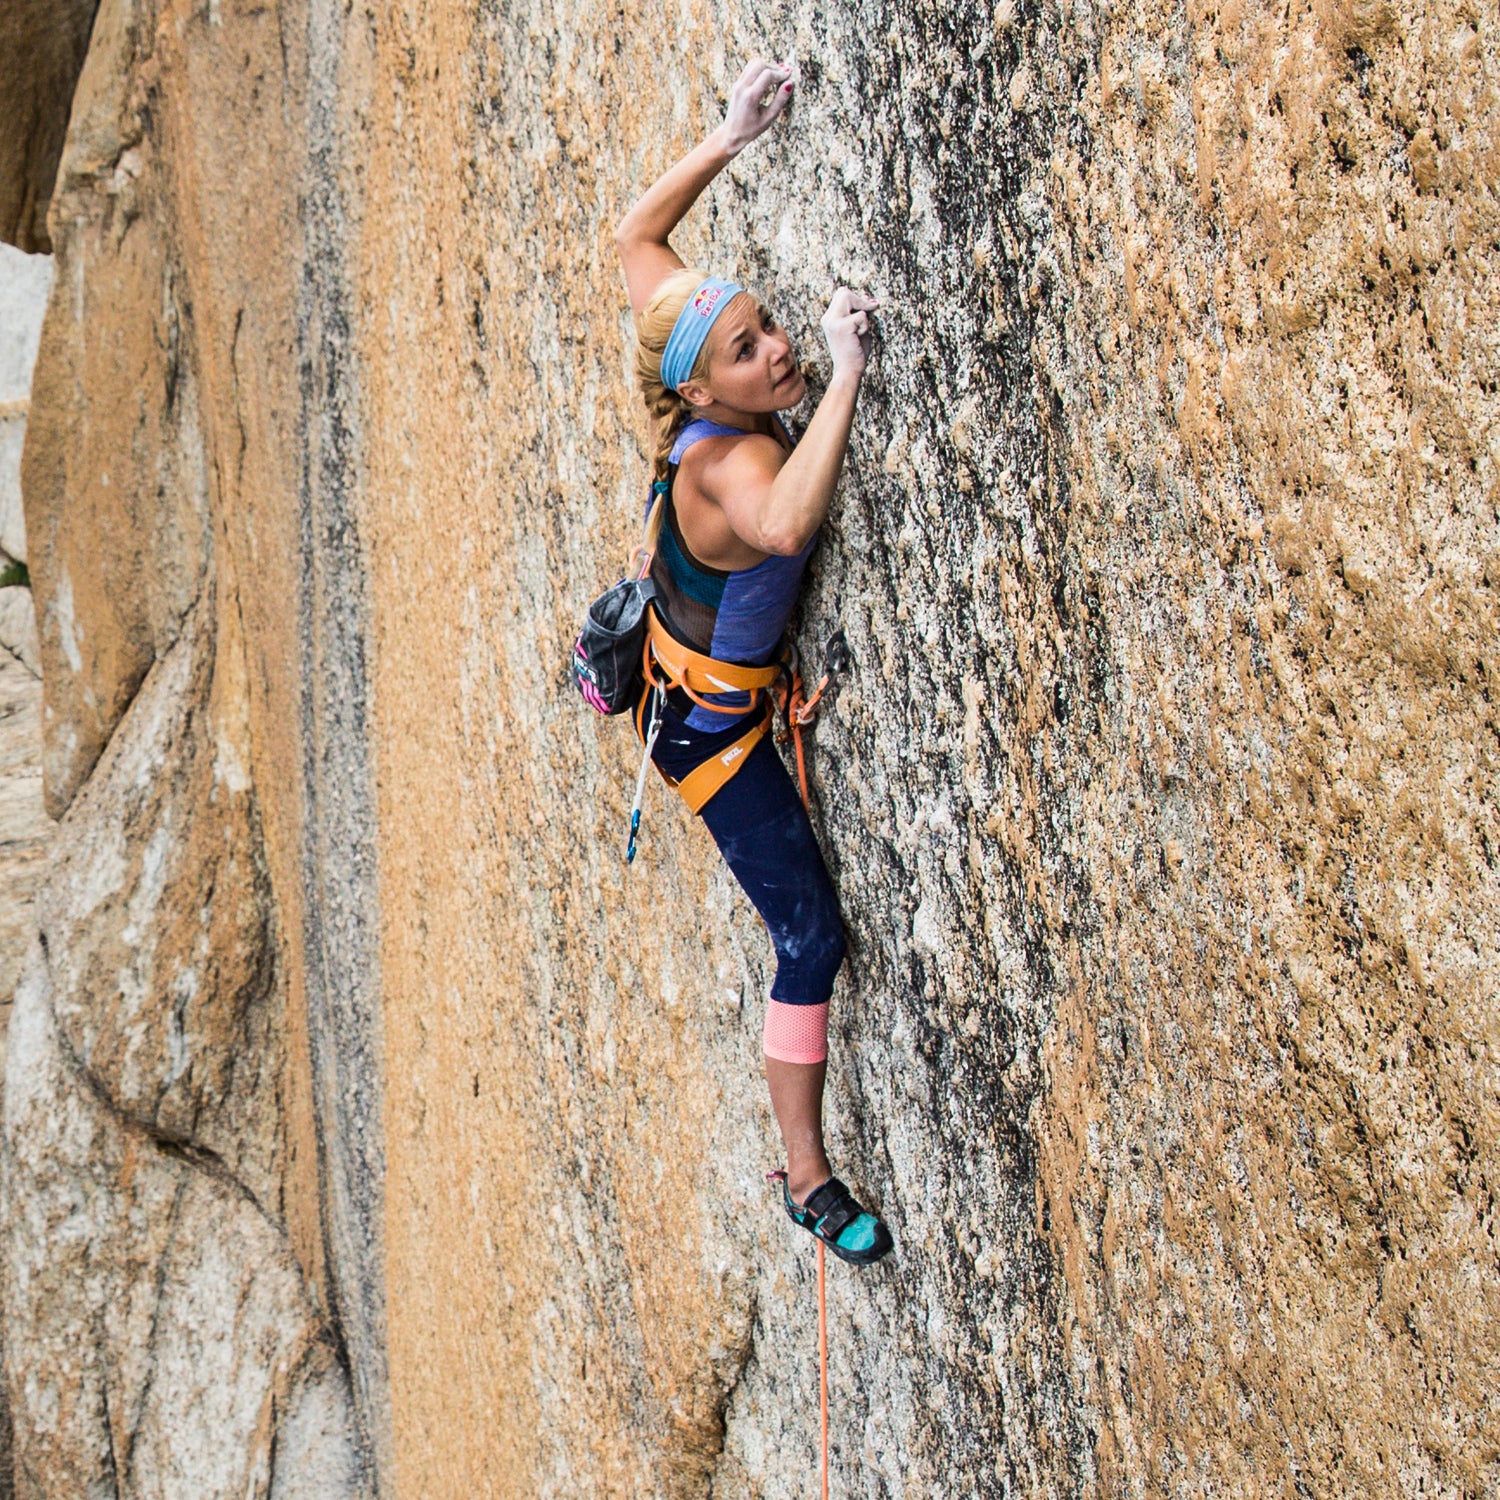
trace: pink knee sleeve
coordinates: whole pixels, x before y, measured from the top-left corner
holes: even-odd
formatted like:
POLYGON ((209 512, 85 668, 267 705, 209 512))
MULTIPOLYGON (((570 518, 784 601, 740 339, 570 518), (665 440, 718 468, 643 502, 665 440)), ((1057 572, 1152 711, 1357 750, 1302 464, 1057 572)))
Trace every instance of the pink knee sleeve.
POLYGON ((779 1061, 800 1064, 810 1064, 825 1061, 827 1056, 828 1004, 808 1005, 793 1005, 771 999, 768 1003, 765 1020, 763 1046, 766 1056, 779 1061))

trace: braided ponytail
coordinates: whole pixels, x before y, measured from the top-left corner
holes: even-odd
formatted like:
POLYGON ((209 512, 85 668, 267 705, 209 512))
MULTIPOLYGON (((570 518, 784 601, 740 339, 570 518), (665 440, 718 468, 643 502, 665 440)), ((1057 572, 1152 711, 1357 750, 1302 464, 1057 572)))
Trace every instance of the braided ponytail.
MULTIPOLYGON (((661 360, 678 317, 706 275, 689 267, 670 274, 659 286, 636 321, 636 375, 653 427, 653 479, 666 480, 670 453, 677 436, 692 417, 695 408, 675 391, 665 388, 661 378, 661 360)), ((706 344, 692 369, 692 379, 701 380, 706 376, 708 357, 706 344)))

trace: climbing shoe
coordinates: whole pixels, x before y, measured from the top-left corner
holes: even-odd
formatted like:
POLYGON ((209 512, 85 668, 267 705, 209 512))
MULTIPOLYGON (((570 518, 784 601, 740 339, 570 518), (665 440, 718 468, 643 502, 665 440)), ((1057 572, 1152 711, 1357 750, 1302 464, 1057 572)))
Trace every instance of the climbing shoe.
POLYGON ((786 1172, 778 1171, 768 1175, 780 1182, 785 1210, 793 1222, 824 1243, 832 1253, 848 1263, 861 1266, 872 1264, 893 1249, 892 1238, 885 1224, 861 1205, 838 1178, 833 1177, 811 1192, 803 1205, 797 1205, 791 1197, 786 1172))

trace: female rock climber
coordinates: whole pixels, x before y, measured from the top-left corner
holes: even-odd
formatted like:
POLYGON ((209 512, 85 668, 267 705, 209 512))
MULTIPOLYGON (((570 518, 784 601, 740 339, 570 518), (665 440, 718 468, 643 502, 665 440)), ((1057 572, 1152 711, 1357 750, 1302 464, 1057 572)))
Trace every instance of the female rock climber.
POLYGON ((735 83, 723 123, 648 189, 615 231, 637 329, 636 374, 655 427, 655 470, 663 509, 649 576, 655 587, 652 655, 663 671, 664 700, 649 687, 636 720, 658 768, 700 813, 724 858, 769 929, 778 962, 764 1027, 765 1072, 788 1159, 781 1190, 788 1215, 848 1263, 870 1264, 892 1248, 889 1231, 831 1172, 822 1133, 829 997, 846 949, 837 900, 804 807, 764 727, 770 711, 759 687, 771 680, 805 567, 839 480, 870 342, 871 298, 838 288, 821 322, 834 367, 825 395, 796 444, 777 415, 801 403, 807 391, 787 334, 761 300, 734 283, 687 269, 668 238, 717 172, 774 123, 794 94, 790 67, 756 60, 735 83), (688 791, 716 786, 699 806, 688 791))

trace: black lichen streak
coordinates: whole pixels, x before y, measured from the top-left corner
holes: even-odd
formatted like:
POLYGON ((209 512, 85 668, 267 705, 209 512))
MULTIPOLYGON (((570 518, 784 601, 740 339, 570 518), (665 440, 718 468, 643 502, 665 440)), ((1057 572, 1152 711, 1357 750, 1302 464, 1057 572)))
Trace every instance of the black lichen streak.
POLYGON ((297 608, 303 656, 301 689, 303 942, 324 1239, 334 1298, 332 1314, 342 1357, 350 1371, 364 1462, 379 1493, 392 1486, 384 1263, 383 1063, 378 950, 379 900, 375 870, 376 818, 368 695, 369 606, 356 518, 360 451, 357 368, 351 337, 349 239, 353 212, 341 174, 338 78, 347 20, 341 8, 314 3, 309 9, 309 136, 313 142, 304 223, 306 249, 298 317, 303 468, 299 496, 299 544, 304 564, 297 608))
MULTIPOLYGON (((878 363, 863 393, 836 537, 801 616, 808 651, 837 617, 852 629, 857 710, 818 729, 819 805, 855 950, 855 983, 840 996, 841 1067, 851 1067, 860 1139, 878 1194, 923 1241, 904 1243, 893 1274, 907 1310, 887 1332, 925 1390, 942 1393, 912 1460, 966 1497, 1027 1493, 1043 1452, 1051 1494, 1081 1494, 1093 1473, 1091 1427, 1063 1360, 1057 1278, 1038 1192, 1028 1118, 1042 1084, 1036 1060, 1067 971, 1062 955, 1096 926, 1069 777, 1099 757, 1097 711, 1108 670, 1100 649, 1099 610, 1080 561, 1064 464, 1065 413, 1031 359, 1040 320, 1052 317, 1037 260, 1049 230, 1036 184, 1059 132, 1087 155, 1089 140, 1062 100, 1033 89, 1023 112, 1011 107, 1009 80, 1052 41, 1024 7, 1009 30, 997 31, 989 7, 865 7, 859 37, 841 36, 850 102, 869 101, 870 119, 841 118, 828 133, 862 140, 859 204, 885 307, 878 363), (886 1137, 911 1130, 924 1138, 921 1181, 908 1180, 886 1137), (913 917, 923 907, 947 934, 940 951, 924 951, 913 917), (923 1311, 936 1301, 946 1312, 941 1336, 932 1337, 923 1311), (873 1032, 909 1037, 904 1049, 871 1047, 873 1032), (1003 603, 994 582, 1007 572, 1016 586, 1003 603)), ((872 1372, 864 1398, 879 1405, 881 1372, 872 1372)), ((817 93, 828 110, 833 86, 823 79, 817 93)))

